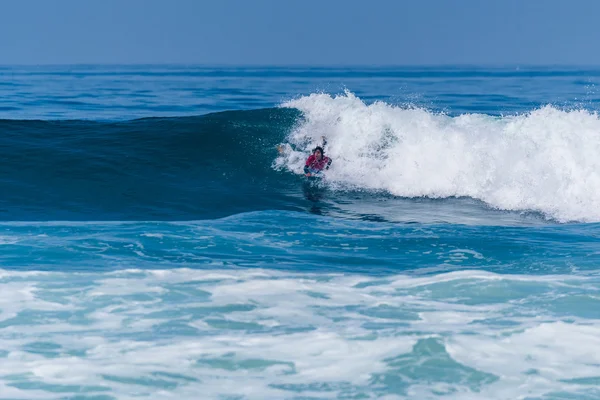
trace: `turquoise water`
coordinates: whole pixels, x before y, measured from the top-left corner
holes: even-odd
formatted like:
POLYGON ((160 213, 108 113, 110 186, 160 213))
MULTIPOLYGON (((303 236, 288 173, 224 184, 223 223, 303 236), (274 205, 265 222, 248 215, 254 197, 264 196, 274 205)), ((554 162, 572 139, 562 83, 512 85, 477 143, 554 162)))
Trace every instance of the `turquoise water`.
POLYGON ((0 399, 267 399, 376 398, 397 399, 592 399, 600 397, 600 316, 599 245, 600 121, 597 115, 599 70, 571 68, 258 68, 77 66, 69 67, 3 67, 0 71, 0 316, 0 399), (305 183, 301 171, 303 161, 322 136, 328 137, 327 154, 335 160, 322 183, 305 183))

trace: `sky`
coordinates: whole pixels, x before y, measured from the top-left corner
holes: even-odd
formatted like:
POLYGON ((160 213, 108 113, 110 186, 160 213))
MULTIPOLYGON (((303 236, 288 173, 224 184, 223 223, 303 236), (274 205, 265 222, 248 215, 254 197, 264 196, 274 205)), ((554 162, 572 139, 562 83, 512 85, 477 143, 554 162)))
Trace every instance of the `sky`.
POLYGON ((297 0, 3 0, 0 15, 0 64, 178 64, 247 65, 435 65, 462 64, 511 65, 600 65, 600 53, 597 42, 600 38, 600 1, 588 0, 297 0))

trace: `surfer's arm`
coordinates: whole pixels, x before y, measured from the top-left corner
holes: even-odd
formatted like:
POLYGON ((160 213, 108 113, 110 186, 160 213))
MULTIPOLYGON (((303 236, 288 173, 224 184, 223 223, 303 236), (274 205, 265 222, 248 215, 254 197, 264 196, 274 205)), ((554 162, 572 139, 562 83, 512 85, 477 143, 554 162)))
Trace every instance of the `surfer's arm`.
MULTIPOLYGON (((329 157, 327 163, 325 167, 326 170, 329 169, 330 166, 332 162, 332 159, 330 158, 329 157)), ((325 148, 325 147, 327 143, 326 137, 324 136, 322 136, 323 142, 322 146, 324 150, 325 148)))

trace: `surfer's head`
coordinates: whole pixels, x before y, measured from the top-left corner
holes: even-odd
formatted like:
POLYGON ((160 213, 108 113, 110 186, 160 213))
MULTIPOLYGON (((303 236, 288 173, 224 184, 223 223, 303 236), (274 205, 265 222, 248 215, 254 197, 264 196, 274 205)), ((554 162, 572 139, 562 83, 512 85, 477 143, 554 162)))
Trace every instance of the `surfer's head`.
POLYGON ((323 157, 323 148, 321 146, 317 146, 313 151, 313 155, 319 160, 323 157))

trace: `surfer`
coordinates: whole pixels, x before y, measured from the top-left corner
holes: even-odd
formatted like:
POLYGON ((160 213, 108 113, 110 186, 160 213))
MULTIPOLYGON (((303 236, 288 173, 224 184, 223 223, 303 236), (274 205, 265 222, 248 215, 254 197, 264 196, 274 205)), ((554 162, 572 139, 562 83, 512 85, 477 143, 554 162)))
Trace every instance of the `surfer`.
POLYGON ((321 172, 324 169, 328 169, 331 164, 332 160, 328 157, 324 155, 324 148, 327 142, 324 136, 323 139, 323 146, 318 146, 313 150, 313 154, 309 156, 305 163, 304 172, 306 177, 310 177, 321 172))

